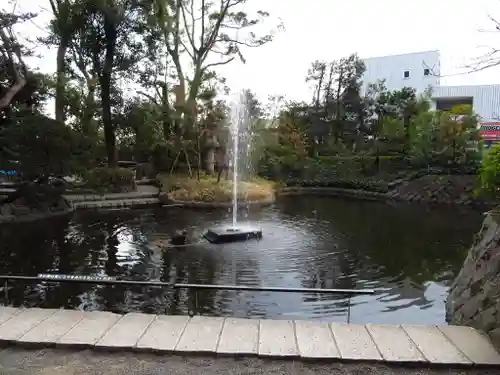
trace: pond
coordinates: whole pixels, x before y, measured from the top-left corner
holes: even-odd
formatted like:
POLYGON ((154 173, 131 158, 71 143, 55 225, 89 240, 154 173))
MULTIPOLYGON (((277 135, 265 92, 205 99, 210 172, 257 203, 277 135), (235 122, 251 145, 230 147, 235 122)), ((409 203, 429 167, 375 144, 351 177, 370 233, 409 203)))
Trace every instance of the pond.
MULTIPOLYGON (((381 323, 442 324, 445 320, 444 303, 449 285, 459 270, 475 233, 479 230, 482 220, 481 212, 455 208, 435 208, 402 204, 394 205, 314 197, 283 197, 272 207, 243 212, 242 219, 258 223, 263 230, 263 240, 221 245, 213 245, 202 242, 183 249, 162 251, 153 246, 154 241, 169 237, 176 229, 191 228, 193 238, 200 238, 204 228, 231 221, 230 211, 195 211, 179 208, 161 208, 100 213, 77 212, 72 219, 58 219, 47 222, 0 227, 0 274, 35 275, 49 272, 84 275, 108 275, 141 280, 161 280, 165 282, 319 288, 369 288, 377 290, 375 295, 352 297, 351 302, 351 323, 381 323)), ((123 312, 137 311, 153 313, 186 314, 195 299, 194 291, 142 287, 102 286, 85 284, 35 285, 11 283, 7 299, 10 304, 56 308, 60 307, 123 312)), ((219 316, 314 319, 345 322, 347 313, 346 299, 342 296, 290 293, 261 292, 205 291, 197 295, 199 309, 203 314, 219 316)))

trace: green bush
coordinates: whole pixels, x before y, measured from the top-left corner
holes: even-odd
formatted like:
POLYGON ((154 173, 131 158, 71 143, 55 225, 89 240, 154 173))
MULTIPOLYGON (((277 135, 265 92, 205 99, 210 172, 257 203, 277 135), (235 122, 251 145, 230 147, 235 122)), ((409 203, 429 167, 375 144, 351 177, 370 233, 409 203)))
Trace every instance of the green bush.
POLYGON ((63 123, 39 114, 33 114, 29 111, 19 111, 0 128, 0 169, 14 169, 27 180, 49 175, 64 176, 77 172, 79 164, 87 160, 89 146, 82 136, 63 123))
POLYGON ((259 175, 270 179, 286 181, 290 180, 319 181, 326 181, 353 180, 365 179, 369 176, 392 176, 407 172, 409 165, 405 157, 397 156, 378 156, 362 156, 322 156, 306 159, 300 162, 290 163, 287 158, 281 158, 277 157, 264 161, 259 164, 259 175))
POLYGON ((127 192, 135 190, 135 174, 133 170, 125 168, 121 168, 97 167, 99 168, 92 169, 87 172, 84 177, 85 181, 85 186, 91 189, 102 192, 127 192))
POLYGON ((500 198, 500 144, 497 144, 487 153, 483 161, 480 171, 479 175, 480 181, 480 187, 477 193, 496 199, 500 198))

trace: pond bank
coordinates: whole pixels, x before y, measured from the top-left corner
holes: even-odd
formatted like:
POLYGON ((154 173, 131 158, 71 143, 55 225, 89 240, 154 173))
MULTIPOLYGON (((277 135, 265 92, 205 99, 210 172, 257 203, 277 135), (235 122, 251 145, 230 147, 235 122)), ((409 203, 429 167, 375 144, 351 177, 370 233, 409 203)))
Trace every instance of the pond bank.
POLYGON ((277 192, 281 195, 306 195, 333 196, 364 200, 416 202, 423 203, 491 207, 498 205, 498 202, 488 201, 474 197, 474 190, 477 184, 477 176, 473 175, 434 175, 431 174, 405 180, 401 180, 387 184, 388 188, 388 192, 374 191, 363 189, 351 189, 331 187, 297 186, 288 186, 277 192))
POLYGON ((139 207, 151 205, 160 204, 159 196, 159 190, 157 187, 149 185, 137 185, 137 191, 128 193, 90 194, 66 194, 65 197, 72 205, 76 209, 116 208, 133 207, 139 207))
POLYGON ((499 301, 500 289, 500 215, 497 210, 491 210, 485 217, 480 231, 476 236, 459 273, 451 286, 446 304, 447 314, 447 320, 453 324, 466 325, 480 329, 489 334, 494 344, 500 349, 500 305, 499 301))
MULTIPOLYGON (((61 216, 69 215, 76 210, 87 209, 100 209, 105 208, 110 209, 131 208, 142 207, 160 204, 159 196, 159 189, 154 186, 142 184, 137 184, 137 191, 125 193, 116 193, 100 194, 93 192, 68 192, 59 197, 56 204, 52 203, 48 205, 46 209, 41 209, 37 207, 29 207, 21 201, 21 205, 17 202, 0 205, 0 223, 14 223, 29 222, 61 216)), ((16 190, 12 188, 5 188, 0 191, 0 194, 5 196, 16 190)))

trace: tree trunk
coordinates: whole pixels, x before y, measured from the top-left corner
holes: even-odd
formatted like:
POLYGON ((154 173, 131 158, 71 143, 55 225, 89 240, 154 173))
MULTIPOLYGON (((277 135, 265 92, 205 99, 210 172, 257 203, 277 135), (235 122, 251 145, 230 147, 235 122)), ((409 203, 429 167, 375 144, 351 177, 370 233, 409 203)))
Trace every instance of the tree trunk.
POLYGON ((82 119, 82 133, 86 136, 94 140, 97 138, 97 130, 93 123, 94 118, 95 98, 95 91, 96 89, 95 84, 89 83, 87 85, 88 92, 85 99, 85 108, 83 108, 82 119))
POLYGON ((172 131, 171 127, 172 123, 172 119, 169 102, 169 97, 168 99, 169 93, 168 88, 166 83, 162 85, 162 89, 161 93, 162 97, 161 99, 162 107, 162 127, 164 139, 166 142, 170 139, 172 131))
POLYGON ((58 121, 65 122, 65 83, 66 79, 65 72, 65 59, 67 48, 67 43, 65 39, 62 39, 58 47, 57 54, 57 69, 56 86, 55 109, 55 119, 58 121))
POLYGON ((116 142, 111 110, 111 87, 112 73, 117 34, 116 28, 107 15, 104 15, 104 29, 107 43, 106 47, 105 58, 103 69, 100 79, 101 89, 101 94, 102 114, 104 130, 104 135, 108 161, 108 167, 117 167, 116 142))
POLYGON ((206 172, 213 175, 215 172, 215 149, 213 148, 209 148, 206 152, 205 164, 206 172))
POLYGON ((184 116, 184 127, 187 129, 192 129, 194 126, 196 118, 196 100, 198 96, 199 88, 201 84, 202 72, 200 63, 197 63, 195 69, 195 73, 192 80, 186 105, 186 110, 184 116))
POLYGON ((409 155, 411 146, 410 143, 410 129, 409 131, 410 125, 411 115, 405 112, 403 120, 404 132, 404 153, 405 155, 409 155))
POLYGON ((0 98, 0 110, 4 109, 8 107, 15 96, 24 86, 26 84, 26 80, 25 79, 21 79, 21 80, 9 88, 2 98, 0 98))

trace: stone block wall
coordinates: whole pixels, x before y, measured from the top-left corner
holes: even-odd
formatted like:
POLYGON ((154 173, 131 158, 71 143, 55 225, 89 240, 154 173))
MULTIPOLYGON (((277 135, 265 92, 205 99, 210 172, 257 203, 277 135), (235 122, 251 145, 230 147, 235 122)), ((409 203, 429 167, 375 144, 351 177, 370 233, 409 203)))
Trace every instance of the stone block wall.
POLYGON ((500 213, 493 212, 487 214, 480 231, 476 236, 475 240, 459 273, 451 287, 446 303, 447 319, 450 324, 471 326, 482 330, 489 334, 495 345, 500 349, 500 213))

